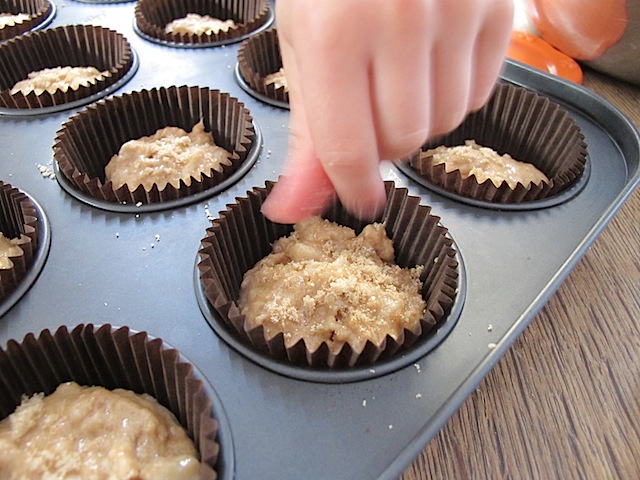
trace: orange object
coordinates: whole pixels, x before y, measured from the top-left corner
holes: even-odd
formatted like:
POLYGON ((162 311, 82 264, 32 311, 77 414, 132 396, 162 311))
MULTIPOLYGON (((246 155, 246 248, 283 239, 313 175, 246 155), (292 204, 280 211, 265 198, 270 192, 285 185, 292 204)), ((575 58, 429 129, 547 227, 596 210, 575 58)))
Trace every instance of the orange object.
POLYGON ((626 0, 530 0, 531 18, 541 37, 549 43, 571 57, 578 60, 593 60, 601 56, 604 52, 621 38, 627 26, 628 20, 626 8, 626 0))
POLYGON ((547 72, 577 83, 581 83, 583 76, 582 69, 575 60, 558 50, 542 39, 529 33, 514 31, 512 34, 511 41, 506 56, 510 58, 547 72))

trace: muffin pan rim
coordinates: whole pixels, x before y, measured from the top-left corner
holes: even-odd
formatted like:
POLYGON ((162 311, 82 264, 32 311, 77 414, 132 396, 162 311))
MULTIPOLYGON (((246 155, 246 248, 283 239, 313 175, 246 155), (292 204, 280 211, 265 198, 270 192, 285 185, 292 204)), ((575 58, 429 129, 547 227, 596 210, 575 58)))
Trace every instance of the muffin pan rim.
MULTIPOLYGON (((212 329, 226 344, 251 361, 268 370, 293 379, 317 383, 340 384, 369 380, 390 374, 408 366, 425 357, 439 346, 455 327, 464 307, 467 294, 467 275, 461 251, 448 231, 443 235, 452 241, 451 246, 456 253, 454 257, 458 264, 456 271, 458 275, 454 301, 445 314, 434 327, 407 349, 402 349, 387 359, 376 361, 370 364, 338 369, 320 368, 297 365, 277 359, 260 352, 237 337, 215 311, 206 296, 200 277, 198 266, 201 260, 199 254, 196 257, 194 268, 194 287, 199 308, 204 318, 212 329)), ((444 226, 439 221, 438 226, 444 226)))
POLYGON ((73 109, 90 104, 110 95, 129 82, 136 73, 139 67, 139 60, 135 49, 131 46, 131 56, 132 62, 130 67, 124 75, 116 82, 92 95, 75 100, 71 102, 45 107, 35 108, 14 108, 0 107, 0 116, 30 117, 60 112, 73 109))
POLYGON ((262 150, 263 142, 262 133, 256 121, 252 119, 255 137, 250 150, 241 166, 226 179, 213 187, 187 196, 164 202, 147 203, 140 205, 111 202, 99 199, 78 190, 61 172, 57 162, 53 160, 53 169, 57 182, 64 191, 77 200, 89 206, 103 210, 119 213, 130 213, 134 214, 165 211, 185 206, 202 201, 219 194, 241 180, 253 167, 259 158, 262 150))
POLYGON ((49 253, 51 245, 51 230, 49 221, 42 207, 31 195, 20 188, 15 186, 19 191, 25 195, 35 208, 37 218, 38 240, 38 245, 34 255, 34 259, 25 275, 20 281, 13 291, 2 301, 0 301, 0 322, 2 321, 2 317, 18 303, 23 296, 27 293, 38 278, 46 263, 49 253))
POLYGON ((290 106, 288 102, 284 102, 279 100, 273 99, 271 97, 262 94, 253 89, 245 80, 242 76, 240 71, 240 67, 237 61, 234 68, 234 76, 237 82, 244 91, 259 100, 270 105, 284 109, 289 110, 290 106))
POLYGON ((493 210, 510 211, 523 211, 550 208, 571 200, 579 194, 585 187, 589 180, 591 172, 591 165, 590 156, 587 155, 583 170, 575 182, 574 182, 567 188, 553 195, 537 200, 525 201, 518 203, 509 203, 493 202, 469 197, 446 189, 446 188, 431 182, 414 169, 405 160, 394 160, 393 162, 397 168, 410 178, 424 187, 438 194, 456 201, 462 203, 477 207, 493 210))
POLYGON ((138 25, 135 16, 133 19, 133 29, 138 36, 143 39, 150 42, 167 47, 190 50, 188 49, 196 49, 213 48, 238 43, 254 35, 271 27, 275 20, 275 13, 273 9, 269 7, 265 23, 256 29, 241 36, 217 41, 198 43, 174 42, 157 38, 143 32, 138 25))
POLYGON ((25 34, 41 30, 45 28, 52 22, 56 15, 57 9, 56 3, 52 0, 48 0, 50 5, 49 13, 47 15, 42 21, 29 30, 20 35, 12 37, 8 39, 4 40, 0 40, 0 44, 11 40, 25 34))
MULTIPOLYGON (((219 447, 219 453, 215 463, 217 478, 221 480, 230 480, 235 478, 235 449, 232 430, 224 405, 212 383, 197 365, 183 352, 162 338, 156 336, 145 330, 138 330, 127 325, 117 325, 112 323, 104 324, 87 322, 74 325, 60 325, 56 329, 44 328, 38 332, 28 332, 21 339, 15 338, 8 339, 0 347, 4 353, 10 355, 7 351, 8 344, 13 341, 22 348, 28 335, 33 335, 37 343, 46 331, 53 335, 61 328, 65 328, 69 334, 78 328, 90 329, 94 336, 102 327, 108 327, 112 334, 123 329, 127 329, 129 339, 140 334, 145 335, 145 344, 158 340, 161 342, 160 351, 172 350, 178 353, 176 364, 186 364, 191 366, 193 380, 200 381, 206 396, 212 400, 211 408, 213 417, 217 423, 216 442, 219 447)), ((92 382, 91 386, 104 386, 97 382, 92 382)), ((79 385, 85 385, 84 381, 79 385)))
MULTIPOLYGON (((80 207, 33 167, 34 158, 50 158, 52 141, 61 116, 21 119, 0 117, 2 128, 11 141, 4 159, 20 187, 36 192, 47 210, 54 229, 53 246, 43 273, 19 305, 3 315, 0 342, 53 325, 85 320, 87 311, 95 322, 124 323, 118 319, 127 317, 131 327, 165 338, 194 360, 218 390, 234 430, 237 479, 322 477, 343 478, 397 478, 500 358, 567 275, 640 180, 638 161, 639 134, 621 121, 610 105, 592 98, 588 91, 508 63, 503 77, 557 100, 584 124, 592 161, 591 180, 577 197, 559 207, 514 213, 480 210, 432 193, 400 172, 394 165, 383 165, 384 176, 424 198, 453 234, 464 257, 468 278, 467 301, 456 327, 438 348, 412 366, 371 380, 341 384, 324 384, 294 380, 262 368, 228 348, 203 319, 193 291, 193 262, 208 221, 200 203, 161 215, 126 216, 80 207), (89 270, 97 267, 113 276, 124 267, 131 275, 104 288, 89 270), (549 237, 538 233, 550 227, 562 232, 550 248, 532 243, 549 237), (491 287, 503 287, 502 274, 516 291, 507 299, 491 287), (506 265, 495 265, 477 258, 498 252, 506 265), (28 146, 17 145, 32 125, 38 132, 28 146), (83 268, 68 268, 78 257, 87 259, 83 268), (157 232, 163 239, 153 248, 147 248, 157 232), (495 293, 499 301, 489 307, 485 297, 495 293), (77 239, 81 233, 77 252, 65 251, 77 239), (78 291, 60 294, 57 283, 78 291), (496 348, 488 349, 487 342, 496 342, 496 348), (605 177, 603 164, 611 168, 605 177), (553 276, 541 278, 539 272, 553 276)), ((287 111, 264 105, 243 92, 233 77, 231 61, 235 46, 190 53, 145 42, 132 32, 129 18, 133 3, 107 9, 102 21, 125 34, 145 65, 130 83, 132 90, 153 81, 149 55, 158 55, 157 70, 169 61, 191 55, 200 59, 197 66, 211 85, 244 100, 265 133, 263 153, 252 171, 235 186, 206 202, 211 212, 222 210, 234 197, 277 176, 285 150, 287 111)), ((89 8, 71 0, 57 14, 55 25, 73 19, 74 10, 86 15, 89 8)), ((180 78, 197 72, 167 72, 165 82, 178 85, 200 81, 180 78)))

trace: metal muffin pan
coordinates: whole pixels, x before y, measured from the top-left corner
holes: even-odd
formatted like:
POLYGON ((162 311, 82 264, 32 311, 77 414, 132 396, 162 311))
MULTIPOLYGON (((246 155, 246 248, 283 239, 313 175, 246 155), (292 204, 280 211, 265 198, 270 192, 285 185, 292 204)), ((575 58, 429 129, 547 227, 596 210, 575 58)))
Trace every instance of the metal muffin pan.
POLYGON ((455 328, 435 349, 406 366, 382 376, 348 383, 326 383, 296 379, 271 371, 239 354, 214 332, 200 310, 194 280, 194 264, 210 218, 253 188, 278 178, 286 151, 289 111, 263 103, 246 93, 233 78, 238 44, 211 48, 177 49, 148 42, 132 31, 134 3, 92 5, 70 0, 61 2, 53 25, 94 24, 115 29, 125 35, 139 56, 139 71, 114 94, 146 88, 176 85, 206 86, 227 92, 244 102, 262 131, 264 144, 259 158, 245 176, 226 189, 198 202, 154 212, 113 212, 90 206, 69 194, 53 179, 42 176, 38 167, 52 162, 55 133, 75 110, 34 116, 0 116, 0 178, 31 195, 44 210, 50 223, 51 247, 39 277, 17 303, 0 318, 0 344, 46 328, 85 323, 125 325, 167 341, 190 359, 212 384, 227 415, 235 460, 233 472, 225 471, 225 478, 250 479, 312 478, 351 479, 397 478, 481 381, 563 281, 640 180, 640 137, 634 126, 611 105, 583 88, 508 61, 502 79, 535 90, 561 104, 582 128, 589 151, 591 170, 586 186, 571 199, 549 208, 518 211, 501 211, 465 204, 427 189, 390 163, 380 166, 384 178, 422 198, 448 229, 465 263, 466 299, 455 328))

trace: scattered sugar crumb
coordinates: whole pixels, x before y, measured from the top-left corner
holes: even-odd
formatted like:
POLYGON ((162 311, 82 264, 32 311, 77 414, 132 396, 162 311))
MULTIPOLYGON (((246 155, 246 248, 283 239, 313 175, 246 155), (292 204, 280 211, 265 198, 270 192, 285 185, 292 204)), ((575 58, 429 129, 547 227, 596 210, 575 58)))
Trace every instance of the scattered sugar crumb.
POLYGON ((116 232, 115 235, 116 238, 119 238, 120 236, 119 232, 116 232))
POLYGON ((497 344, 495 343, 489 343, 488 346, 489 349, 493 349, 497 347, 497 344))
POLYGON ((418 399, 422 398, 422 394, 421 393, 417 393, 415 397, 417 399, 418 399))
POLYGON ((160 240, 160 235, 158 234, 156 234, 155 237, 154 236, 156 242, 159 242, 160 240))
POLYGON ((366 399, 363 399, 362 402, 362 406, 365 407, 367 406, 367 402, 366 399))
POLYGON ((493 329, 493 325, 491 324, 489 324, 487 328, 488 331, 492 331, 493 329))
POLYGON ((40 173, 44 178, 48 178, 52 179, 56 178, 52 168, 52 163, 53 159, 47 164, 45 165, 41 164, 37 164, 37 167, 40 173))
POLYGON ((108 303, 106 302, 104 302, 104 306, 108 306, 108 303))
POLYGON ((153 244, 152 242, 150 245, 150 248, 154 248, 155 246, 154 242, 153 244))
POLYGON ((213 221, 214 220, 214 216, 211 213, 209 209, 209 205, 207 203, 204 208, 206 216, 209 221, 213 221))
POLYGON ((142 202, 140 201, 135 204, 136 207, 140 207, 142 206, 142 202))
POLYGON ((369 369, 369 372, 373 374, 374 372, 375 374, 375 369, 369 369))
POLYGON ((390 423, 388 427, 390 430, 393 429, 393 425, 391 424, 390 423))
POLYGON ((418 363, 414 363, 413 365, 418 373, 421 373, 421 368, 419 364, 418 363))
POLYGON ((435 264, 439 263, 439 257, 435 257, 433 261, 434 265, 435 264))

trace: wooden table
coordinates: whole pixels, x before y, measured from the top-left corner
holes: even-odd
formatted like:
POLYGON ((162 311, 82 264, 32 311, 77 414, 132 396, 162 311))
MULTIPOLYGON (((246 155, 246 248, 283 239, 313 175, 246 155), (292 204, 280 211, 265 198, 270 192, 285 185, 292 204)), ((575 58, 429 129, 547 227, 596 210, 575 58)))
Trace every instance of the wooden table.
MULTIPOLYGON (((402 480, 435 479, 640 479, 640 189, 636 189, 549 302, 475 391, 402 476, 402 480)), ((584 85, 608 100, 622 111, 640 128, 640 88, 589 70, 585 74, 584 85)))

